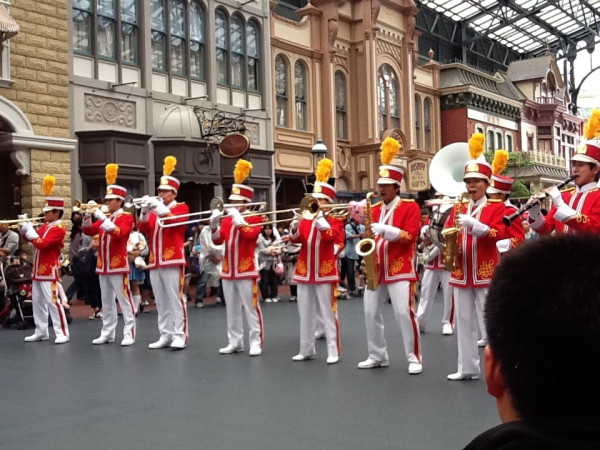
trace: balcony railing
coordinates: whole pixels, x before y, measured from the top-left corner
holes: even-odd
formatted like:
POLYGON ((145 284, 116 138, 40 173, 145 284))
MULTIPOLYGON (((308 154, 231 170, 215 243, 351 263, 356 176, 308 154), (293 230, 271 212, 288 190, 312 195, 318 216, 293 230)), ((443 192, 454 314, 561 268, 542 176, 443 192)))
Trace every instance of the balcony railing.
POLYGON ((567 168, 566 161, 564 157, 542 152, 531 151, 529 152, 515 152, 511 154, 511 162, 518 164, 528 164, 526 163, 543 164, 563 168, 567 168))

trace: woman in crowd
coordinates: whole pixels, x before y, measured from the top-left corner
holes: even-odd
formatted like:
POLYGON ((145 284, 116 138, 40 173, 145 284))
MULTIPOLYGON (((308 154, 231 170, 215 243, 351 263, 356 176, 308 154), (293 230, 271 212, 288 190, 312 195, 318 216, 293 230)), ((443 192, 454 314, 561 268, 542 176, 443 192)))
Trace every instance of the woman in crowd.
POLYGON ((281 244, 281 240, 277 232, 273 229, 273 225, 269 224, 263 226, 261 233, 258 238, 257 243, 258 258, 260 274, 260 287, 262 298, 266 303, 279 302, 278 293, 278 278, 275 272, 275 268, 279 261, 281 250, 277 247, 281 244))

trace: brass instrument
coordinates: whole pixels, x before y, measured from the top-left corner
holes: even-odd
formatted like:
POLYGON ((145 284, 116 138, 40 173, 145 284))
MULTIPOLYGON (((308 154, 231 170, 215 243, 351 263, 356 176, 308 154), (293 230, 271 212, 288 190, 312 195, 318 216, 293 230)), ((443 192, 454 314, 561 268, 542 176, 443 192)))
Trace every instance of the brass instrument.
POLYGON ((336 204, 327 204, 321 205, 315 197, 308 195, 302 199, 300 206, 300 212, 303 218, 311 220, 315 218, 321 211, 325 217, 329 217, 341 219, 347 218, 349 211, 349 205, 344 203, 336 204))
POLYGON ((371 204, 371 196, 375 195, 375 192, 369 192, 366 197, 365 216, 364 220, 365 232, 366 237, 358 242, 355 247, 357 254, 364 258, 367 285, 367 289, 373 291, 377 289, 378 285, 378 263, 376 251, 376 243, 373 232, 371 230, 372 219, 371 204))
POLYGON ((9 228, 14 229, 18 228, 21 223, 29 222, 33 225, 37 225, 41 224, 35 222, 43 222, 45 218, 41 217, 36 217, 32 218, 24 217, 19 217, 18 219, 8 220, 4 220, 0 221, 1 224, 4 224, 9 226, 9 228))
POLYGON ((459 268, 459 241, 461 234, 461 229, 458 221, 458 217, 461 212, 462 204, 464 199, 469 197, 469 193, 463 192, 459 197, 456 204, 454 212, 454 219, 453 226, 442 231, 442 235, 444 236, 444 242, 442 246, 444 252, 444 262, 447 271, 452 272, 459 268))
POLYGON ((75 200, 72 205, 72 211, 77 212, 81 212, 79 213, 85 214, 89 213, 90 214, 94 212, 94 210, 98 209, 104 213, 109 215, 108 207, 106 204, 102 205, 95 202, 83 203, 79 200, 75 200))
POLYGON ((145 196, 137 198, 127 197, 125 200, 123 206, 128 209, 134 208, 139 209, 147 205, 148 200, 153 199, 160 199, 160 197, 156 196, 151 197, 147 195, 143 195, 145 196))
POLYGON ((210 209, 205 211, 195 212, 173 216, 164 217, 157 217, 157 225, 160 227, 167 228, 180 226, 190 224, 198 224, 198 223, 210 220, 210 218, 200 218, 201 216, 210 215, 216 210, 223 211, 223 203, 221 199, 217 197, 212 199, 210 205, 209 204, 210 209), (189 219, 181 222, 172 222, 173 220, 182 219, 182 218, 189 219), (168 220, 168 224, 164 222, 168 220))

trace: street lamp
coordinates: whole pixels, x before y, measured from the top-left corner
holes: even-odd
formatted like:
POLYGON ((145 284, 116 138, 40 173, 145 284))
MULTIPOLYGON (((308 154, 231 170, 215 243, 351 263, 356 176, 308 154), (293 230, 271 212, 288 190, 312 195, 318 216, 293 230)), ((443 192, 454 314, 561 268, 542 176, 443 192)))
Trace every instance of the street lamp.
POLYGON ((316 170, 318 163, 328 154, 328 149, 321 138, 318 138, 316 144, 312 147, 311 152, 313 160, 313 170, 316 170))

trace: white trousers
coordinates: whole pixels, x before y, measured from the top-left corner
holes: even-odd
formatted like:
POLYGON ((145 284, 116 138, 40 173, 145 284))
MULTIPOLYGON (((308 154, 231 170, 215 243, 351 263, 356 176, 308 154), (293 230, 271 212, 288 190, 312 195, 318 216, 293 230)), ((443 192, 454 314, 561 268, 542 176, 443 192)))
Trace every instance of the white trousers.
POLYGON ((365 290, 364 295, 364 311, 367 336, 369 357, 379 362, 388 361, 387 345, 384 335, 384 326, 383 309, 389 295, 391 301, 395 317, 401 329, 406 357, 409 363, 422 363, 419 328, 415 316, 412 301, 411 281, 401 281, 390 284, 380 284, 375 291, 365 290))
POLYGON ((441 283, 443 293, 444 307, 442 324, 449 324, 454 325, 454 307, 452 293, 452 289, 449 283, 451 274, 446 270, 441 270, 425 269, 422 280, 421 285, 420 299, 416 315, 420 330, 424 331, 434 303, 434 300, 438 285, 441 283))
POLYGON ((188 327, 187 306, 183 297, 184 275, 184 270, 182 266, 169 267, 156 269, 149 271, 158 315, 158 327, 160 336, 171 342, 177 337, 187 343, 188 336, 188 327))
POLYGON ((234 280, 222 279, 224 297, 226 300, 227 324, 228 328, 228 344, 238 348, 244 348, 243 334, 244 330, 242 316, 242 308, 244 311, 248 328, 249 340, 249 345, 251 349, 257 347, 262 348, 263 344, 263 321, 262 314, 258 300, 258 286, 257 281, 253 279, 234 280))
POLYGON ((58 296, 57 286, 57 282, 49 281, 34 281, 32 283, 32 306, 35 325, 35 333, 44 337, 48 337, 48 315, 50 315, 56 337, 69 336, 69 330, 63 307, 58 296))
POLYGON ((130 291, 128 274, 99 275, 99 281, 101 292, 103 315, 103 323, 101 332, 101 336, 114 340, 118 319, 116 299, 119 303, 124 321, 123 338, 128 338, 135 339, 135 309, 130 291))
POLYGON ((315 335, 317 320, 317 314, 319 314, 321 322, 327 341, 328 356, 339 356, 341 353, 341 347, 339 331, 339 322, 337 312, 337 300, 334 294, 334 285, 329 283, 323 284, 306 284, 298 283, 297 288, 298 292, 297 300, 300 319, 300 349, 299 353, 306 356, 310 356, 315 354, 315 335))
POLYGON ((480 358, 477 344, 478 336, 477 332, 478 326, 476 310, 478 301, 483 305, 486 296, 489 288, 477 288, 479 289, 453 287, 454 296, 456 304, 457 318, 457 325, 458 359, 458 373, 463 374, 476 375, 480 375, 480 358))

